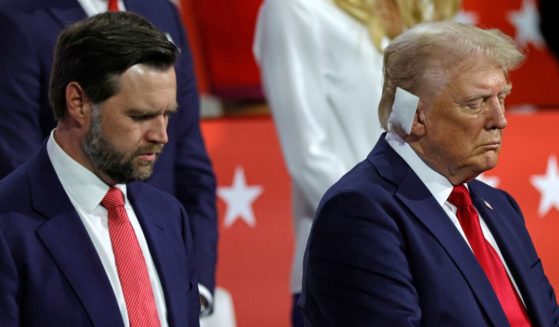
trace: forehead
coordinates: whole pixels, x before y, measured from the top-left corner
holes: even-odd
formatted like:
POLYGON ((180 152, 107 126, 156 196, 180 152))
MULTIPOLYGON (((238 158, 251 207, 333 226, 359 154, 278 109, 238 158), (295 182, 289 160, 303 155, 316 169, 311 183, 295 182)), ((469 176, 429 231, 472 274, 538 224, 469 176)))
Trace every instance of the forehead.
POLYGON ((177 108, 176 91, 176 77, 174 67, 172 66, 164 70, 142 64, 138 64, 131 67, 118 77, 117 82, 116 93, 104 103, 115 108, 120 108, 120 112, 131 109, 140 110, 145 112, 150 111, 173 110, 177 108))
POLYGON ((445 70, 439 70, 438 74, 432 74, 431 86, 436 90, 434 94, 447 94, 455 97, 460 96, 467 96, 473 93, 494 93, 507 92, 511 89, 507 71, 495 62, 485 57, 479 56, 473 56, 445 70))
POLYGON ((155 89, 161 87, 176 87, 176 79, 174 67, 172 66, 166 69, 162 69, 146 65, 147 64, 136 64, 127 69, 119 78, 119 88, 124 91, 134 91, 154 88, 155 89))

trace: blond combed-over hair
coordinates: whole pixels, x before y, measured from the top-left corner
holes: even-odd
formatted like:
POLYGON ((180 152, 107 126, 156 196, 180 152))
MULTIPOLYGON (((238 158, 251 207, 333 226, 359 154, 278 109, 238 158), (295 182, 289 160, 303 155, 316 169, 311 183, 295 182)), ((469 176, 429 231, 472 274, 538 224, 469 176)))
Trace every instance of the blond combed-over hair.
POLYGON ((393 106, 396 88, 399 87, 417 95, 421 87, 436 87, 434 83, 444 84, 456 66, 470 57, 478 56, 493 62, 500 67, 507 73, 518 66, 523 60, 525 56, 513 39, 496 29, 484 29, 473 26, 451 21, 422 23, 414 27, 395 38, 384 51, 384 81, 381 99, 379 105, 379 117, 382 127, 387 131, 387 123, 393 106))

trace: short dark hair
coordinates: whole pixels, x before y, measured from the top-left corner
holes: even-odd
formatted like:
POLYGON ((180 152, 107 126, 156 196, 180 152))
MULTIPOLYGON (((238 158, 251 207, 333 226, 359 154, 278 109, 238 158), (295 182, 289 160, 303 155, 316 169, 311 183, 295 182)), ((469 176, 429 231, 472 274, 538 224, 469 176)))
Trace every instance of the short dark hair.
POLYGON ((49 100, 56 119, 64 118, 67 112, 67 106, 65 94, 66 85, 74 81, 80 84, 88 98, 95 104, 101 103, 115 94, 118 90, 117 78, 129 68, 137 64, 144 64, 158 69, 165 70, 173 66, 178 55, 178 49, 163 33, 142 17, 136 14, 128 12, 108 12, 90 17, 67 27, 59 35, 54 51, 54 56, 49 88, 49 100))

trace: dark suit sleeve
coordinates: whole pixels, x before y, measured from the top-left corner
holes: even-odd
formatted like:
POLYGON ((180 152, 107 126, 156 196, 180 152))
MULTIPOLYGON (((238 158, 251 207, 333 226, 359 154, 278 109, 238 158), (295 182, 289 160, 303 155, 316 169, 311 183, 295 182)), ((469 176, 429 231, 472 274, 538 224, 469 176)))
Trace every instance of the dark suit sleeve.
POLYGON ((406 248, 398 227, 388 212, 365 197, 354 193, 342 193, 336 195, 323 205, 318 213, 308 244, 305 261, 305 272, 303 290, 303 306, 307 326, 419 326, 421 318, 417 292, 412 283, 411 268, 406 257, 406 248))
MULTIPOLYGON (((35 50, 33 42, 27 33, 24 22, 26 21, 25 17, 15 12, 0 12, 0 112, 1 116, 0 123, 0 170, 0 178, 6 175, 30 157, 39 147, 43 139, 41 121, 46 112, 50 116, 50 109, 41 107, 46 100, 41 91, 46 87, 42 82, 45 78, 41 72, 38 55, 35 50)), ((50 121, 51 127, 55 124, 51 116, 46 119, 50 121)))
POLYGON ((215 286, 215 271, 217 252, 216 182, 212 167, 200 131, 199 102, 191 54, 177 10, 173 8, 174 18, 177 24, 179 39, 175 41, 182 51, 178 59, 182 62, 177 66, 178 94, 178 102, 180 106, 177 117, 172 118, 180 120, 178 133, 177 154, 175 165, 176 189, 176 195, 187 211, 190 221, 198 263, 198 275, 200 281, 212 294, 215 286))
MULTIPOLYGON (((187 306, 189 314, 187 326, 199 326, 200 302, 198 289, 196 284, 198 280, 198 272, 195 266, 188 265, 188 276, 190 276, 191 291, 187 294, 187 306)), ((191 259, 195 260, 195 253, 191 235, 191 229, 186 212, 181 208, 181 213, 182 231, 181 235, 189 261, 191 259)))
MULTIPOLYGON (((540 259, 531 269, 532 273, 536 275, 534 279, 540 281, 539 285, 543 288, 543 292, 547 297, 547 303, 550 316, 554 326, 559 326, 559 307, 557 303, 555 292, 543 270, 543 264, 540 259)), ((518 214, 522 221, 522 225, 524 225, 524 217, 518 204, 508 193, 504 192, 507 199, 513 208, 518 214)), ((523 244, 530 246, 534 254, 536 251, 532 244, 533 244, 532 240, 527 236, 528 239, 524 240, 523 244)))
POLYGON ((19 311, 16 299, 18 288, 17 274, 14 261, 13 260, 9 248, 6 244, 2 230, 0 230, 0 326, 11 327, 19 326, 19 311))

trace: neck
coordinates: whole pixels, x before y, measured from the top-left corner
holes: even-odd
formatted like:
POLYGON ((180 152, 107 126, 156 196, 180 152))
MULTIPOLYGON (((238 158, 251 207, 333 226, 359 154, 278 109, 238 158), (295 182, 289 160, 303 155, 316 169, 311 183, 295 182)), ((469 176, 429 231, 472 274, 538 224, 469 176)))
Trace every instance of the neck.
POLYGON ((105 174, 98 170, 82 148, 82 142, 86 134, 78 127, 68 123, 59 121, 58 125, 54 132, 54 139, 63 151, 74 160, 84 167, 92 172, 107 184, 110 186, 117 184, 116 182, 105 174))
POLYGON ((453 185, 457 185, 466 183, 470 181, 476 177, 479 173, 464 169, 456 169, 452 167, 447 165, 443 165, 434 160, 429 156, 425 152, 419 141, 410 141, 409 137, 406 137, 405 140, 410 146, 413 150, 421 159, 427 165, 432 169, 442 175, 453 185))

